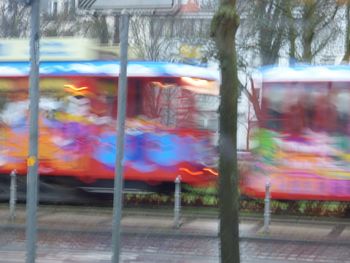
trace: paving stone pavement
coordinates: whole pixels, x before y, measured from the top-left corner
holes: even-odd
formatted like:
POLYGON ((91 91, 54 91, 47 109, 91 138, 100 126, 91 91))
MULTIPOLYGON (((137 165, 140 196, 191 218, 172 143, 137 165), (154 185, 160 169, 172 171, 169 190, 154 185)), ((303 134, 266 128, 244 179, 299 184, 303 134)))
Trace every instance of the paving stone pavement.
MULTIPOLYGON (((304 241, 308 240, 310 241, 348 243, 350 244, 350 219, 338 219, 330 218, 326 220, 322 220, 315 218, 310 219, 300 218, 291 218, 272 216, 272 220, 266 234, 263 224, 263 217, 243 217, 240 221, 240 238, 281 239, 295 241, 300 240, 304 241)), ((174 221, 170 214, 161 214, 153 213, 147 214, 129 213, 127 212, 123 214, 122 223, 122 230, 126 233, 145 233, 150 232, 162 235, 192 235, 217 236, 219 220, 216 216, 206 217, 196 217, 183 215, 180 228, 174 228, 174 221)), ((89 231, 110 231, 112 226, 112 211, 107 209, 102 210, 91 208, 80 209, 61 207, 39 207, 38 214, 38 227, 42 228, 89 231)), ((25 226, 25 207, 20 207, 16 213, 16 221, 9 221, 9 212, 6 206, 0 206, 0 228, 16 228, 25 226)))
MULTIPOLYGON (((182 262, 195 263, 219 263, 218 240, 206 240, 201 243, 194 239, 193 240, 183 239, 177 241, 174 239, 167 239, 167 243, 160 246, 158 245, 166 240, 158 237, 145 238, 128 243, 124 237, 121 256, 121 262, 126 263, 146 262, 153 263, 169 262, 178 263, 182 262), (147 245, 148 240, 153 242, 147 245), (195 245, 199 249, 193 249, 195 245), (194 244, 188 247, 189 243, 194 244), (207 251, 203 252, 206 247, 207 251)), ((304 244, 302 245, 290 242, 280 243, 281 242, 241 241, 240 243, 242 263, 304 263, 308 262, 319 263, 331 263, 350 262, 350 253, 347 246, 340 246, 313 244, 304 244)), ((37 263, 102 263, 111 262, 111 250, 103 249, 79 249, 72 247, 63 249, 58 247, 46 248, 39 246, 37 257, 37 263)), ((0 248, 0 263, 15 263, 24 262, 25 256, 24 244, 22 244, 22 249, 16 248, 4 250, 0 248)))
MULTIPOLYGON (((350 224, 349 219, 327 219, 281 218, 273 216, 268 235, 264 230, 262 217, 247 217, 241 218, 240 227, 240 242, 242 263, 268 263, 297 262, 332 263, 343 262, 350 263, 350 224)), ((219 262, 218 218, 214 217, 192 217, 183 216, 180 228, 174 228, 173 218, 169 215, 153 214, 141 214, 125 212, 122 219, 122 262, 132 263, 137 262, 219 262)), ((112 215, 111 211, 95 209, 67 209, 57 208, 53 209, 39 208, 38 217, 38 253, 37 262, 54 263, 62 262, 75 263, 81 262, 88 263, 101 263, 110 262, 111 254, 111 237, 112 215)), ((25 209, 18 209, 15 222, 8 221, 8 210, 0 208, 0 263, 24 262, 25 254, 25 209)))

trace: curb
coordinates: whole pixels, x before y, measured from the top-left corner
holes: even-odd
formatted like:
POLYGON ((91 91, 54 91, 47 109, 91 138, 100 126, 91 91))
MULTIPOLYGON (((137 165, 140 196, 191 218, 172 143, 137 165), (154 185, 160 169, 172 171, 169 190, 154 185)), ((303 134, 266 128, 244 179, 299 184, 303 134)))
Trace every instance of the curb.
POLYGON ((269 236, 249 235, 244 235, 240 236, 240 241, 268 241, 290 243, 314 244, 322 245, 339 246, 349 246, 350 244, 350 240, 346 240, 328 239, 319 239, 321 240, 314 239, 288 238, 282 237, 278 237, 274 236, 274 237, 269 236))
MULTIPOLYGON (((195 231, 187 229, 163 227, 161 229, 153 227, 140 227, 122 226, 121 231, 122 234, 131 235, 145 235, 166 237, 168 236, 182 238, 182 237, 205 238, 219 238, 219 233, 212 231, 205 231, 197 230, 195 231)), ((350 240, 345 240, 333 238, 322 238, 318 239, 312 238, 304 239, 304 237, 293 237, 293 238, 282 235, 276 236, 265 234, 258 234, 240 233, 240 241, 269 241, 289 243, 319 244, 335 246, 350 246, 350 240)), ((82 227, 66 228, 63 230, 59 227, 53 227, 46 225, 38 227, 38 231, 67 232, 96 234, 100 233, 104 234, 111 233, 112 229, 111 227, 82 227)), ((25 230, 25 224, 13 224, 9 223, 0 225, 0 230, 25 230)))

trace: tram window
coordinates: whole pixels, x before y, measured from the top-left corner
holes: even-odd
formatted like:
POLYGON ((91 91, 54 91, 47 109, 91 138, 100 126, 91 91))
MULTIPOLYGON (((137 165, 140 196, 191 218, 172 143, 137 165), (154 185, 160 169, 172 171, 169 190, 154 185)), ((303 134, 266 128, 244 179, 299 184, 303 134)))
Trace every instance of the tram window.
POLYGON ((179 123, 179 118, 183 112, 182 113, 180 107, 186 107, 186 101, 181 99, 181 90, 179 86, 172 82, 168 82, 164 80, 155 79, 150 81, 146 83, 142 90, 142 104, 143 109, 142 111, 144 116, 163 125, 170 127, 178 127, 179 123))

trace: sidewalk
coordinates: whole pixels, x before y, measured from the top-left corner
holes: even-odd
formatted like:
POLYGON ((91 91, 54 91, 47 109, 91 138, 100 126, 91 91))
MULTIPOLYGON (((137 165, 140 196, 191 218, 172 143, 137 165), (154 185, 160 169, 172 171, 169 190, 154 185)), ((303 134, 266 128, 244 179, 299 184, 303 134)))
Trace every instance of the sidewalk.
MULTIPOLYGON (((263 215, 251 217, 242 216, 239 227, 241 239, 258 239, 281 240, 309 242, 330 242, 342 244, 350 244, 350 219, 333 219, 321 220, 301 218, 291 218, 271 215, 272 220, 269 226, 269 232, 265 233, 264 228, 263 215)), ((166 213, 157 213, 157 209, 152 213, 138 213, 136 209, 131 211, 126 209, 123 213, 122 222, 122 232, 126 234, 138 234, 142 233, 154 235, 181 235, 190 236, 217 237, 219 221, 215 215, 207 216, 203 217, 190 215, 188 213, 184 213, 181 218, 181 224, 179 228, 174 227, 174 220, 170 210, 166 213)), ((39 207, 38 214, 38 229, 53 229, 71 231, 102 232, 110 232, 112 228, 112 208, 108 209, 89 209, 91 208, 79 209, 46 208, 39 207)), ((25 228, 25 207, 19 207, 16 212, 16 219, 13 223, 9 219, 9 212, 4 205, 0 210, 0 228, 25 228)))

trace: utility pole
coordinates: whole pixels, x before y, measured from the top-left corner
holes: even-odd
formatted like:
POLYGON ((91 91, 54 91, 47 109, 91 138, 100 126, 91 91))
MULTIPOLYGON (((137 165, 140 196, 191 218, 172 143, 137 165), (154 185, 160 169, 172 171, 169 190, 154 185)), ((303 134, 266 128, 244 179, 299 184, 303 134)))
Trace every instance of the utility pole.
POLYGON ((120 35, 120 73, 118 83, 119 88, 118 91, 118 105, 117 128, 117 137, 116 150, 117 154, 116 159, 116 164, 114 184, 114 205, 112 239, 112 247, 113 251, 112 258, 112 263, 119 263, 120 255, 120 244, 121 232, 120 228, 121 222, 122 205, 123 177, 123 172, 124 142, 126 112, 127 90, 127 64, 128 60, 127 56, 128 50, 128 42, 129 20, 130 15, 126 11, 122 11, 120 18, 120 27, 119 31, 120 35))
POLYGON ((39 8, 40 4, 40 0, 27 0, 26 4, 31 6, 31 22, 30 45, 30 73, 29 84, 30 82, 29 91, 30 104, 29 107, 29 153, 27 161, 27 182, 26 223, 26 263, 35 263, 36 255, 37 231, 37 217, 38 195, 38 126, 39 104, 39 42, 40 36, 39 32, 40 10, 39 8))
POLYGON ((138 11, 138 14, 144 14, 153 15, 158 14, 169 15, 173 15, 180 9, 179 0, 150 0, 146 1, 142 0, 116 1, 118 0, 104 1, 78 0, 77 7, 81 10, 94 10, 97 12, 114 11, 114 13, 120 17, 119 31, 120 49, 120 69, 118 83, 118 105, 117 126, 116 159, 114 186, 112 241, 112 263, 120 263, 121 237, 121 222, 122 206, 123 174, 124 144, 127 93, 127 65, 128 59, 127 55, 128 51, 128 38, 129 22, 130 16, 133 12, 138 11))

